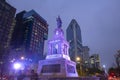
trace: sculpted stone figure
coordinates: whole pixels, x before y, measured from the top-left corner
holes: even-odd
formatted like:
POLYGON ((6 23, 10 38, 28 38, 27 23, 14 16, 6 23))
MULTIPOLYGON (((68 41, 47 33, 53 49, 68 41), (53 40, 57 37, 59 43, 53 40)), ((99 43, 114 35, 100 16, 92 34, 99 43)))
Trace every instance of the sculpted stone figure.
POLYGON ((57 23, 57 27, 60 28, 62 27, 62 22, 60 16, 58 16, 57 20, 56 18, 57 23))

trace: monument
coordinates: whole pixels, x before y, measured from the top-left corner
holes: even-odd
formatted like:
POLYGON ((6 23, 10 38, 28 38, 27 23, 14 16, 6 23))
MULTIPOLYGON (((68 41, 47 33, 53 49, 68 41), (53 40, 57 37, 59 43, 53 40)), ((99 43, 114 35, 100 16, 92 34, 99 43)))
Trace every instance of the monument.
POLYGON ((76 69, 76 63, 70 60, 68 49, 69 49, 69 45, 67 41, 65 40, 64 35, 64 31, 62 29, 62 22, 59 16, 58 17, 56 20, 57 20, 57 27, 54 31, 54 36, 52 40, 48 41, 48 53, 45 60, 41 60, 39 61, 38 70, 37 72, 39 76, 55 77, 78 77, 78 75, 76 69))

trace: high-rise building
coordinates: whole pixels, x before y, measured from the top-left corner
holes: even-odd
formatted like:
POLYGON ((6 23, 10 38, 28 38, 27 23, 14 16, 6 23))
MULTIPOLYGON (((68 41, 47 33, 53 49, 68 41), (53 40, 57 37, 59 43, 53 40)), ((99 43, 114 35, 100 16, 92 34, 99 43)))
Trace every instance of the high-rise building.
POLYGON ((38 13, 33 10, 27 12, 25 11, 23 11, 17 14, 15 20, 16 18, 16 26, 15 26, 12 38, 11 44, 12 48, 17 54, 18 57, 23 56, 30 58, 31 58, 36 61, 41 60, 39 59, 43 59, 44 53, 43 55, 44 51, 43 53, 44 49, 44 41, 47 40, 48 30, 48 25, 45 19, 42 18, 38 13))
POLYGON ((92 68, 96 68, 100 69, 100 59, 99 54, 92 54, 90 57, 90 67, 92 68))
POLYGON ((14 24, 14 17, 16 10, 16 9, 9 4, 4 0, 0 0, 0 61, 7 60, 8 59, 9 43, 10 45, 11 35, 13 30, 14 24))
POLYGON ((82 61, 82 43, 81 30, 79 25, 75 19, 72 19, 72 20, 69 25, 66 31, 66 33, 67 41, 68 41, 70 46, 69 50, 69 54, 71 59, 72 60, 76 62, 76 58, 78 57, 81 58, 82 61))
POLYGON ((82 48, 83 52, 82 51, 83 55, 82 53, 83 57, 82 55, 83 58, 83 62, 85 67, 89 68, 90 67, 89 62, 89 50, 88 46, 83 46, 83 50, 82 48))

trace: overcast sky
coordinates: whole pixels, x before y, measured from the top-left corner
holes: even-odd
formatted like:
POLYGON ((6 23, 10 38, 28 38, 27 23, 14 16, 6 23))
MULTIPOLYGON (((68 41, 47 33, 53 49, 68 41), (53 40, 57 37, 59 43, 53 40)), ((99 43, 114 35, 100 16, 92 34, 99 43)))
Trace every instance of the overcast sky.
POLYGON ((120 49, 120 0, 7 0, 8 4, 9 3, 17 9, 17 13, 23 10, 27 10, 28 11, 32 9, 33 9, 38 13, 46 20, 49 25, 49 38, 47 39, 52 39, 53 31, 55 29, 56 25, 56 18, 59 14, 60 15, 63 23, 63 28, 66 34, 66 29, 73 18, 76 19, 76 20, 80 26, 82 34, 82 38, 83 44, 84 46, 88 46, 90 49, 90 54, 97 53, 101 54, 100 55, 101 61, 102 66, 104 63, 106 66, 107 67, 113 66, 114 58, 114 54, 117 53, 117 50, 120 49))

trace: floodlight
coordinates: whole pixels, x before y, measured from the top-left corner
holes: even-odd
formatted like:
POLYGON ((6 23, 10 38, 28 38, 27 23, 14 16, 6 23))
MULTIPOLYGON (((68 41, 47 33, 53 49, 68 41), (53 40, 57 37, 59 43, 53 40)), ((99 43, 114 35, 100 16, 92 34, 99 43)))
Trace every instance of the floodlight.
POLYGON ((14 69, 15 69, 17 70, 21 68, 21 64, 19 63, 14 63, 14 69))

